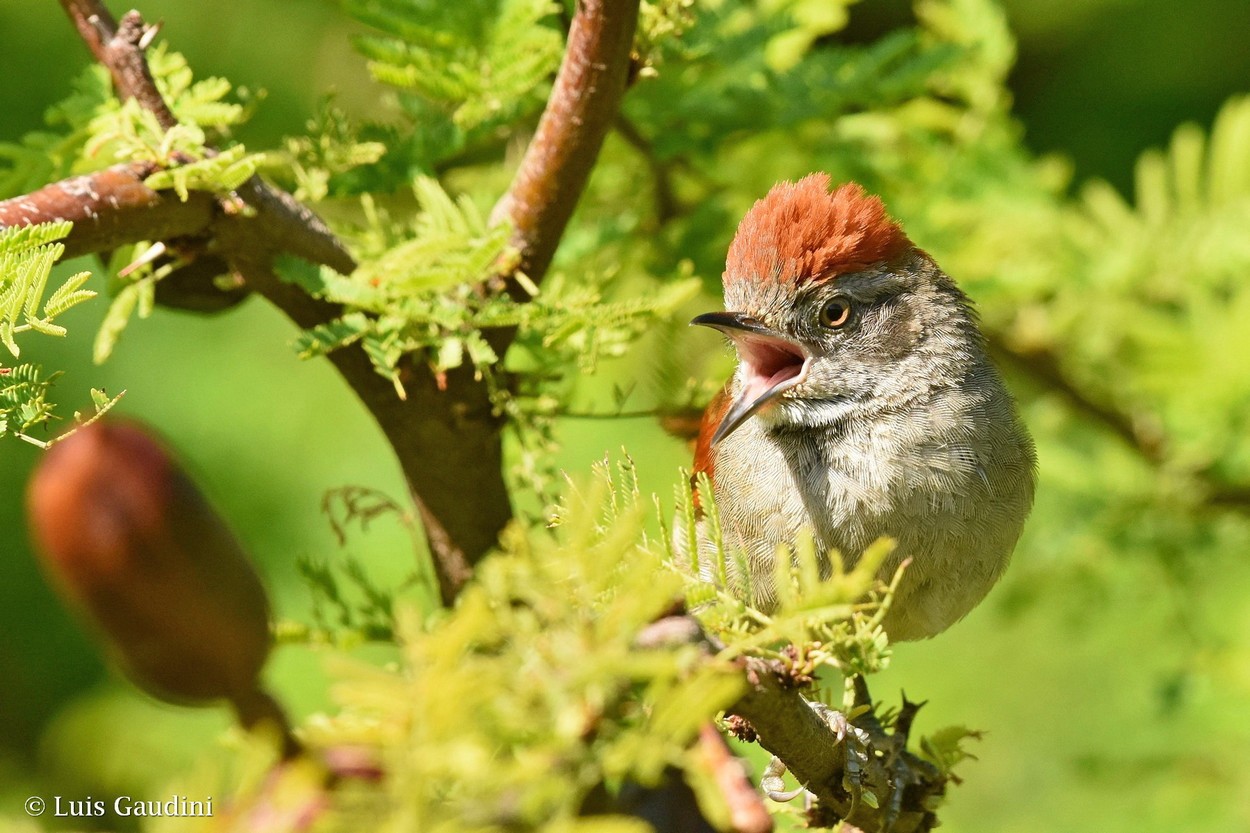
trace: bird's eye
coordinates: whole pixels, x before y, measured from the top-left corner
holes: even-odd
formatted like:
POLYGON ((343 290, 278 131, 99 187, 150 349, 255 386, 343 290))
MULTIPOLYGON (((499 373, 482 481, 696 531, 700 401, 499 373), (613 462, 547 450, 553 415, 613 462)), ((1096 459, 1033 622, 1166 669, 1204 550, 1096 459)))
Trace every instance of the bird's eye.
POLYGON ((836 297, 827 302, 821 309, 819 319, 822 326, 833 329, 839 328, 845 325, 850 318, 851 310, 851 304, 846 298, 836 297))

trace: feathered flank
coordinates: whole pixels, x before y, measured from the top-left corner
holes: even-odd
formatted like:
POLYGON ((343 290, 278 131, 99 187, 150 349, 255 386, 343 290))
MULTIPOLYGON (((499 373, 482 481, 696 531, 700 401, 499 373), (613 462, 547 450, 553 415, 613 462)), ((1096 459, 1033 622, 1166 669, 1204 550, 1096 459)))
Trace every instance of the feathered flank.
POLYGON ((697 477, 699 473, 706 473, 709 478, 714 478, 715 462, 711 440, 733 402, 730 382, 712 398, 702 416, 696 443, 691 483, 694 488, 693 497, 696 510, 701 509, 697 486, 697 477))
POLYGON ((899 225, 889 217, 880 198, 868 195, 858 183, 845 183, 830 194, 831 179, 826 173, 811 174, 795 183, 786 182, 775 185, 764 198, 756 202, 741 221, 729 250, 723 280, 726 285, 740 281, 771 281, 799 285, 812 281, 823 281, 876 264, 893 260, 914 246, 899 225))

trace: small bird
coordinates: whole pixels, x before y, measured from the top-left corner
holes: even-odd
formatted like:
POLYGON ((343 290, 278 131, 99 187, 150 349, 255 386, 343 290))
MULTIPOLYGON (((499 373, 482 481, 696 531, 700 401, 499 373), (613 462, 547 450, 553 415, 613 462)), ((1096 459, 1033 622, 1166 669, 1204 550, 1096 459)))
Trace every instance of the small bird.
MULTIPOLYGON (((740 359, 735 375, 705 411, 696 446, 695 471, 709 474, 726 546, 744 552, 757 604, 775 606, 773 561, 802 535, 811 534, 820 553, 839 553, 849 567, 871 543, 886 535, 898 542, 879 574, 889 579, 904 559, 911 559, 883 625, 892 641, 922 639, 939 633, 971 611, 1003 573, 1033 502, 1036 460, 1034 446, 999 375, 989 359, 970 300, 887 213, 880 199, 851 182, 831 191, 829 176, 815 173, 794 183, 779 183, 745 215, 730 246, 723 281, 726 310, 699 315, 690 323, 715 328, 730 339, 740 359)), ((699 543, 702 557, 713 551, 706 538, 699 543)))

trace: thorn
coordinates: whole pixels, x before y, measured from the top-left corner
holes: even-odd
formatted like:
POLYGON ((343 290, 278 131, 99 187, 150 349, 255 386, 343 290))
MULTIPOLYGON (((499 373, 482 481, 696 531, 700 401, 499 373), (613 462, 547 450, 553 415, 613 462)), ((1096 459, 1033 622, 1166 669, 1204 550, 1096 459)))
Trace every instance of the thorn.
POLYGON ((147 49, 155 39, 163 26, 163 20, 146 26, 137 44, 139 50, 143 51, 147 49))
POLYGON ((166 253, 167 249, 165 242, 158 241, 152 245, 129 264, 118 271, 118 277, 126 277, 138 269, 142 267, 150 264, 166 253))

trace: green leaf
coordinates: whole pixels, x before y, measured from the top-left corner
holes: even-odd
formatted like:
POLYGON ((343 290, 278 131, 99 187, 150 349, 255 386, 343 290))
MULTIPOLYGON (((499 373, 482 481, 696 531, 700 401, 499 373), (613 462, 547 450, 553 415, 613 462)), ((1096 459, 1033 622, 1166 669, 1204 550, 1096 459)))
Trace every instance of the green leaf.
POLYGON ((58 240, 70 232, 71 226, 67 221, 16 228, 0 229, 0 341, 15 358, 21 354, 16 335, 30 331, 53 336, 65 336, 65 329, 52 321, 59 313, 95 294, 78 289, 88 276, 86 272, 73 276, 44 302, 48 281, 53 265, 64 253, 64 245, 58 240), (44 315, 37 314, 42 302, 44 315))
POLYGON ((392 0, 346 0, 349 13, 384 34, 356 37, 355 45, 369 60, 369 70, 377 81, 398 87, 449 114, 454 124, 469 130, 509 120, 540 105, 561 52, 561 42, 556 30, 543 24, 558 8, 549 0, 463 0, 455 5, 396 2, 392 0))
POLYGON ((254 174, 259 164, 259 157, 248 155, 242 145, 236 145, 219 153, 197 161, 168 168, 153 173, 145 180, 145 184, 154 190, 173 189, 184 203, 189 197, 190 191, 195 190, 221 194, 230 192, 238 188, 254 174))
POLYGON ((97 333, 93 348, 93 360, 97 365, 105 362, 111 354, 116 344, 140 301, 142 291, 138 283, 133 283, 123 287, 114 298, 97 333))
POLYGON ((74 274, 50 295, 44 305, 44 317, 50 320, 78 304, 94 298, 98 293, 92 290, 80 289, 90 277, 90 273, 85 271, 74 274))
POLYGON ((302 358, 323 355, 356 342, 372 329, 372 324, 369 318, 361 313, 350 313, 334 320, 302 332, 295 340, 294 345, 297 352, 302 358))

